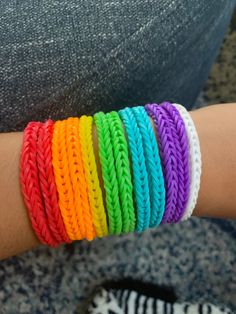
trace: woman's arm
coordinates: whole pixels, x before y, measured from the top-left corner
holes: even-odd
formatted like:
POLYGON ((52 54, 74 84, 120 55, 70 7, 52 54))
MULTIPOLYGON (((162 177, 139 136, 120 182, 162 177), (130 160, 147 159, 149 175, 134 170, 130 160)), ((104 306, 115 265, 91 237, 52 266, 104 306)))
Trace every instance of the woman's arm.
POLYGON ((29 217, 21 193, 19 178, 19 173, 20 155, 23 137, 23 133, 8 133, 4 134, 0 134, 0 145, 1 149, 0 162, 0 259, 2 259, 32 248, 38 245, 39 241, 33 231, 29 217))
MULTIPOLYGON (((192 112, 191 115, 195 123, 199 136, 201 148, 203 166, 200 193, 194 215, 199 216, 204 216, 228 218, 236 218, 236 111, 236 104, 227 104, 208 107, 192 112)), ((1 149, 0 162, 0 259, 5 258, 32 248, 40 244, 33 231, 21 193, 19 179, 19 164, 23 133, 9 133, 0 135, 0 145, 1 149)), ((96 157, 98 156, 97 147, 97 136, 94 128, 94 145, 96 157)), ((97 168, 101 169, 99 163, 97 168)))

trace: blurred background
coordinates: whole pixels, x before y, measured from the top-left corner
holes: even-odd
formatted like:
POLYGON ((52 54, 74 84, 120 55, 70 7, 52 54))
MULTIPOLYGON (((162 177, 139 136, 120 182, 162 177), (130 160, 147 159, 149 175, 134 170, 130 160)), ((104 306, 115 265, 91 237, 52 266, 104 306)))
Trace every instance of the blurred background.
POLYGON ((208 104, 212 104, 228 102, 235 102, 236 96, 236 12, 235 12, 232 19, 230 26, 226 35, 219 54, 218 58, 213 66, 207 82, 205 86, 204 90, 200 98, 203 96, 204 102, 208 104))

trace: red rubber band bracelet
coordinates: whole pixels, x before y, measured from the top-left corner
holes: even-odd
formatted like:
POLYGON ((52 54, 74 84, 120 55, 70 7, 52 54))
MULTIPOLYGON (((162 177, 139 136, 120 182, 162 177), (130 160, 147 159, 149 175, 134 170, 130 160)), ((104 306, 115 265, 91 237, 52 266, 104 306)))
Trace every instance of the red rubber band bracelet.
POLYGON ((55 181, 52 163, 52 154, 51 147, 53 132, 53 127, 54 123, 52 120, 48 120, 39 128, 37 146, 37 165, 39 173, 39 181, 44 203, 47 218, 47 222, 50 229, 55 239, 59 244, 65 242, 70 243, 71 241, 67 234, 58 203, 58 196, 55 181))
POLYGON ((57 242, 55 240, 48 226, 42 197, 40 188, 38 171, 37 162, 37 147, 38 133, 41 123, 34 122, 30 122, 27 126, 24 132, 23 143, 21 155, 20 168, 20 177, 22 192, 24 199, 25 203, 27 207, 32 226, 38 238, 42 243, 53 247, 57 246, 57 242))

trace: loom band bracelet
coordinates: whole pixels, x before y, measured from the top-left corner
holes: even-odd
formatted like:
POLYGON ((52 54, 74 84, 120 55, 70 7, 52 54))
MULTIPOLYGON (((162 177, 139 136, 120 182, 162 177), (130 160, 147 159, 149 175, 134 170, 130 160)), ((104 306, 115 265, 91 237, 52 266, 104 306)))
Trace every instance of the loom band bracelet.
POLYGON ((155 104, 146 104, 145 108, 150 117, 153 119, 157 134, 158 134, 159 151, 163 168, 164 179, 166 194, 166 198, 165 211, 161 222, 162 224, 171 222, 171 218, 174 214, 177 205, 178 191, 178 180, 177 169, 178 171, 177 162, 177 155, 175 149, 175 143, 174 139, 172 135, 169 119, 165 111, 162 107, 155 104))
POLYGON ((165 190, 164 179, 159 152, 158 146, 155 134, 149 118, 147 113, 143 107, 139 106, 131 109, 134 115, 141 134, 144 149, 145 159, 148 175, 149 188, 150 194, 151 209, 150 222, 149 226, 154 227, 160 224, 162 220, 164 214, 165 208, 165 190))
POLYGON ((54 123, 52 120, 48 120, 39 127, 37 146, 37 163, 39 175, 39 182, 44 202, 45 209, 47 220, 47 222, 53 236, 58 243, 59 244, 65 242, 69 243, 71 242, 67 234, 58 204, 58 199, 57 192, 53 170, 52 163, 52 155, 51 146, 53 131, 53 127, 54 123))
POLYGON ((77 188, 80 196, 81 205, 81 209, 76 213, 81 216, 81 223, 83 223, 83 228, 81 231, 86 239, 91 240, 94 236, 94 230, 92 218, 92 211, 89 200, 88 190, 88 186, 83 162, 82 157, 81 142, 81 138, 79 130, 80 126, 79 127, 80 122, 79 118, 69 118, 72 130, 74 146, 73 148, 74 166, 76 171, 74 175, 77 180, 77 184, 75 185, 76 189, 74 189, 74 194, 77 193, 77 188))
POLYGON ((65 225, 66 231, 71 241, 72 240, 81 240, 82 238, 77 218, 74 202, 74 197, 72 185, 69 173, 68 159, 66 145, 66 121, 65 120, 61 121, 55 121, 54 128, 52 140, 52 162, 54 174, 58 195, 58 202, 62 217, 65 225))
POLYGON ((105 197, 109 226, 109 234, 120 234, 122 231, 122 218, 121 207, 119 197, 119 191, 116 171, 115 166, 115 162, 114 158, 108 121, 107 122, 106 116, 103 112, 99 112, 94 115, 94 122, 95 122, 98 141, 98 145, 99 159, 101 165, 102 175, 105 193, 105 197))
POLYGON ((23 140, 20 163, 20 176, 21 188, 25 203, 27 207, 29 216, 31 221, 32 227, 34 231, 41 243, 54 247, 58 246, 58 241, 55 240, 49 227, 47 223, 47 219, 39 183, 39 176, 37 164, 37 149, 38 133, 41 123, 35 122, 30 122, 27 126, 24 131, 23 140))
POLYGON ((145 162, 145 158, 141 134, 132 110, 129 108, 125 108, 127 109, 120 110, 119 113, 124 125, 128 140, 128 145, 130 153, 134 186, 134 196, 137 207, 137 216, 136 231, 140 232, 143 231, 149 227, 151 207, 150 209, 150 201, 148 179, 148 175, 145 162))
POLYGON ((93 122, 93 118, 90 116, 82 116, 80 119, 80 127, 79 129, 83 163, 85 170, 86 178, 88 186, 88 189, 90 204, 92 211, 93 223, 95 227, 96 233, 98 237, 102 237, 108 235, 108 229, 105 209, 104 205, 102 192, 98 175, 97 167, 95 157, 93 146, 92 132, 93 122))
POLYGON ((190 115, 185 108, 181 105, 177 104, 173 104, 180 114, 184 122, 186 129, 188 139, 189 151, 190 173, 190 188, 189 197, 186 206, 184 214, 181 219, 183 221, 187 219, 191 216, 196 205, 199 192, 200 189, 201 171, 202 164, 201 159, 201 155, 200 144, 197 132, 193 121, 190 115))
POLYGON ((136 205, 137 210, 137 214, 136 231, 140 232, 143 231, 149 227, 151 207, 150 209, 150 200, 148 179, 148 175, 145 162, 145 157, 141 134, 137 123, 133 113, 130 108, 126 108, 119 111, 119 114, 125 127, 125 131, 128 139, 128 145, 131 158, 132 171, 134 190, 134 197, 136 205))
POLYGON ((178 195, 177 206, 174 217, 173 216, 172 222, 176 223, 180 220, 184 213, 187 202, 189 197, 190 179, 189 153, 187 135, 184 123, 178 111, 171 103, 167 102, 163 102, 160 106, 162 106, 166 111, 169 117, 172 128, 172 133, 175 139, 175 145, 176 151, 178 155, 178 175, 179 179, 178 190, 178 195))
POLYGON ((134 205, 133 198, 133 187, 131 177, 131 173, 127 142, 124 131, 122 122, 117 112, 113 112, 106 114, 106 116, 109 126, 115 162, 117 178, 119 190, 119 194, 122 211, 122 231, 126 233, 127 232, 132 232, 135 230, 136 222, 134 205))
POLYGON ((84 215, 84 211, 89 212, 90 208, 89 202, 87 197, 87 183, 84 177, 82 162, 81 152, 78 132, 79 126, 79 118, 74 118, 72 117, 65 120, 66 126, 66 147, 68 159, 68 165, 69 175, 71 179, 71 183, 73 191, 75 211, 76 211, 76 215, 81 235, 81 238, 86 238, 87 234, 86 225, 84 220, 86 213, 84 215), (85 189, 85 193, 83 193, 83 189, 85 189))

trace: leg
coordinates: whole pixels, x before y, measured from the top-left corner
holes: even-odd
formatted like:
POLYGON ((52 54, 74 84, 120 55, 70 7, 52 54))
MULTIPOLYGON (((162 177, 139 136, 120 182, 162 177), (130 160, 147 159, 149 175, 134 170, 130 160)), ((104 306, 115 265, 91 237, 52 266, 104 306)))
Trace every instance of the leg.
POLYGON ((0 54, 1 66, 0 89, 0 106, 1 112, 0 131, 22 129, 28 121, 33 119, 60 118, 70 115, 78 115, 102 109, 109 110, 116 106, 120 107, 133 104, 142 104, 149 101, 157 102, 167 99, 185 104, 190 108, 193 104, 206 79, 228 25, 236 0, 203 1, 177 0, 168 0, 155 2, 137 1, 112 2, 108 0, 86 1, 86 5, 83 1, 43 1, 36 4, 28 0, 18 1, 4 1, 1 5, 0 33, 1 47, 0 54))

